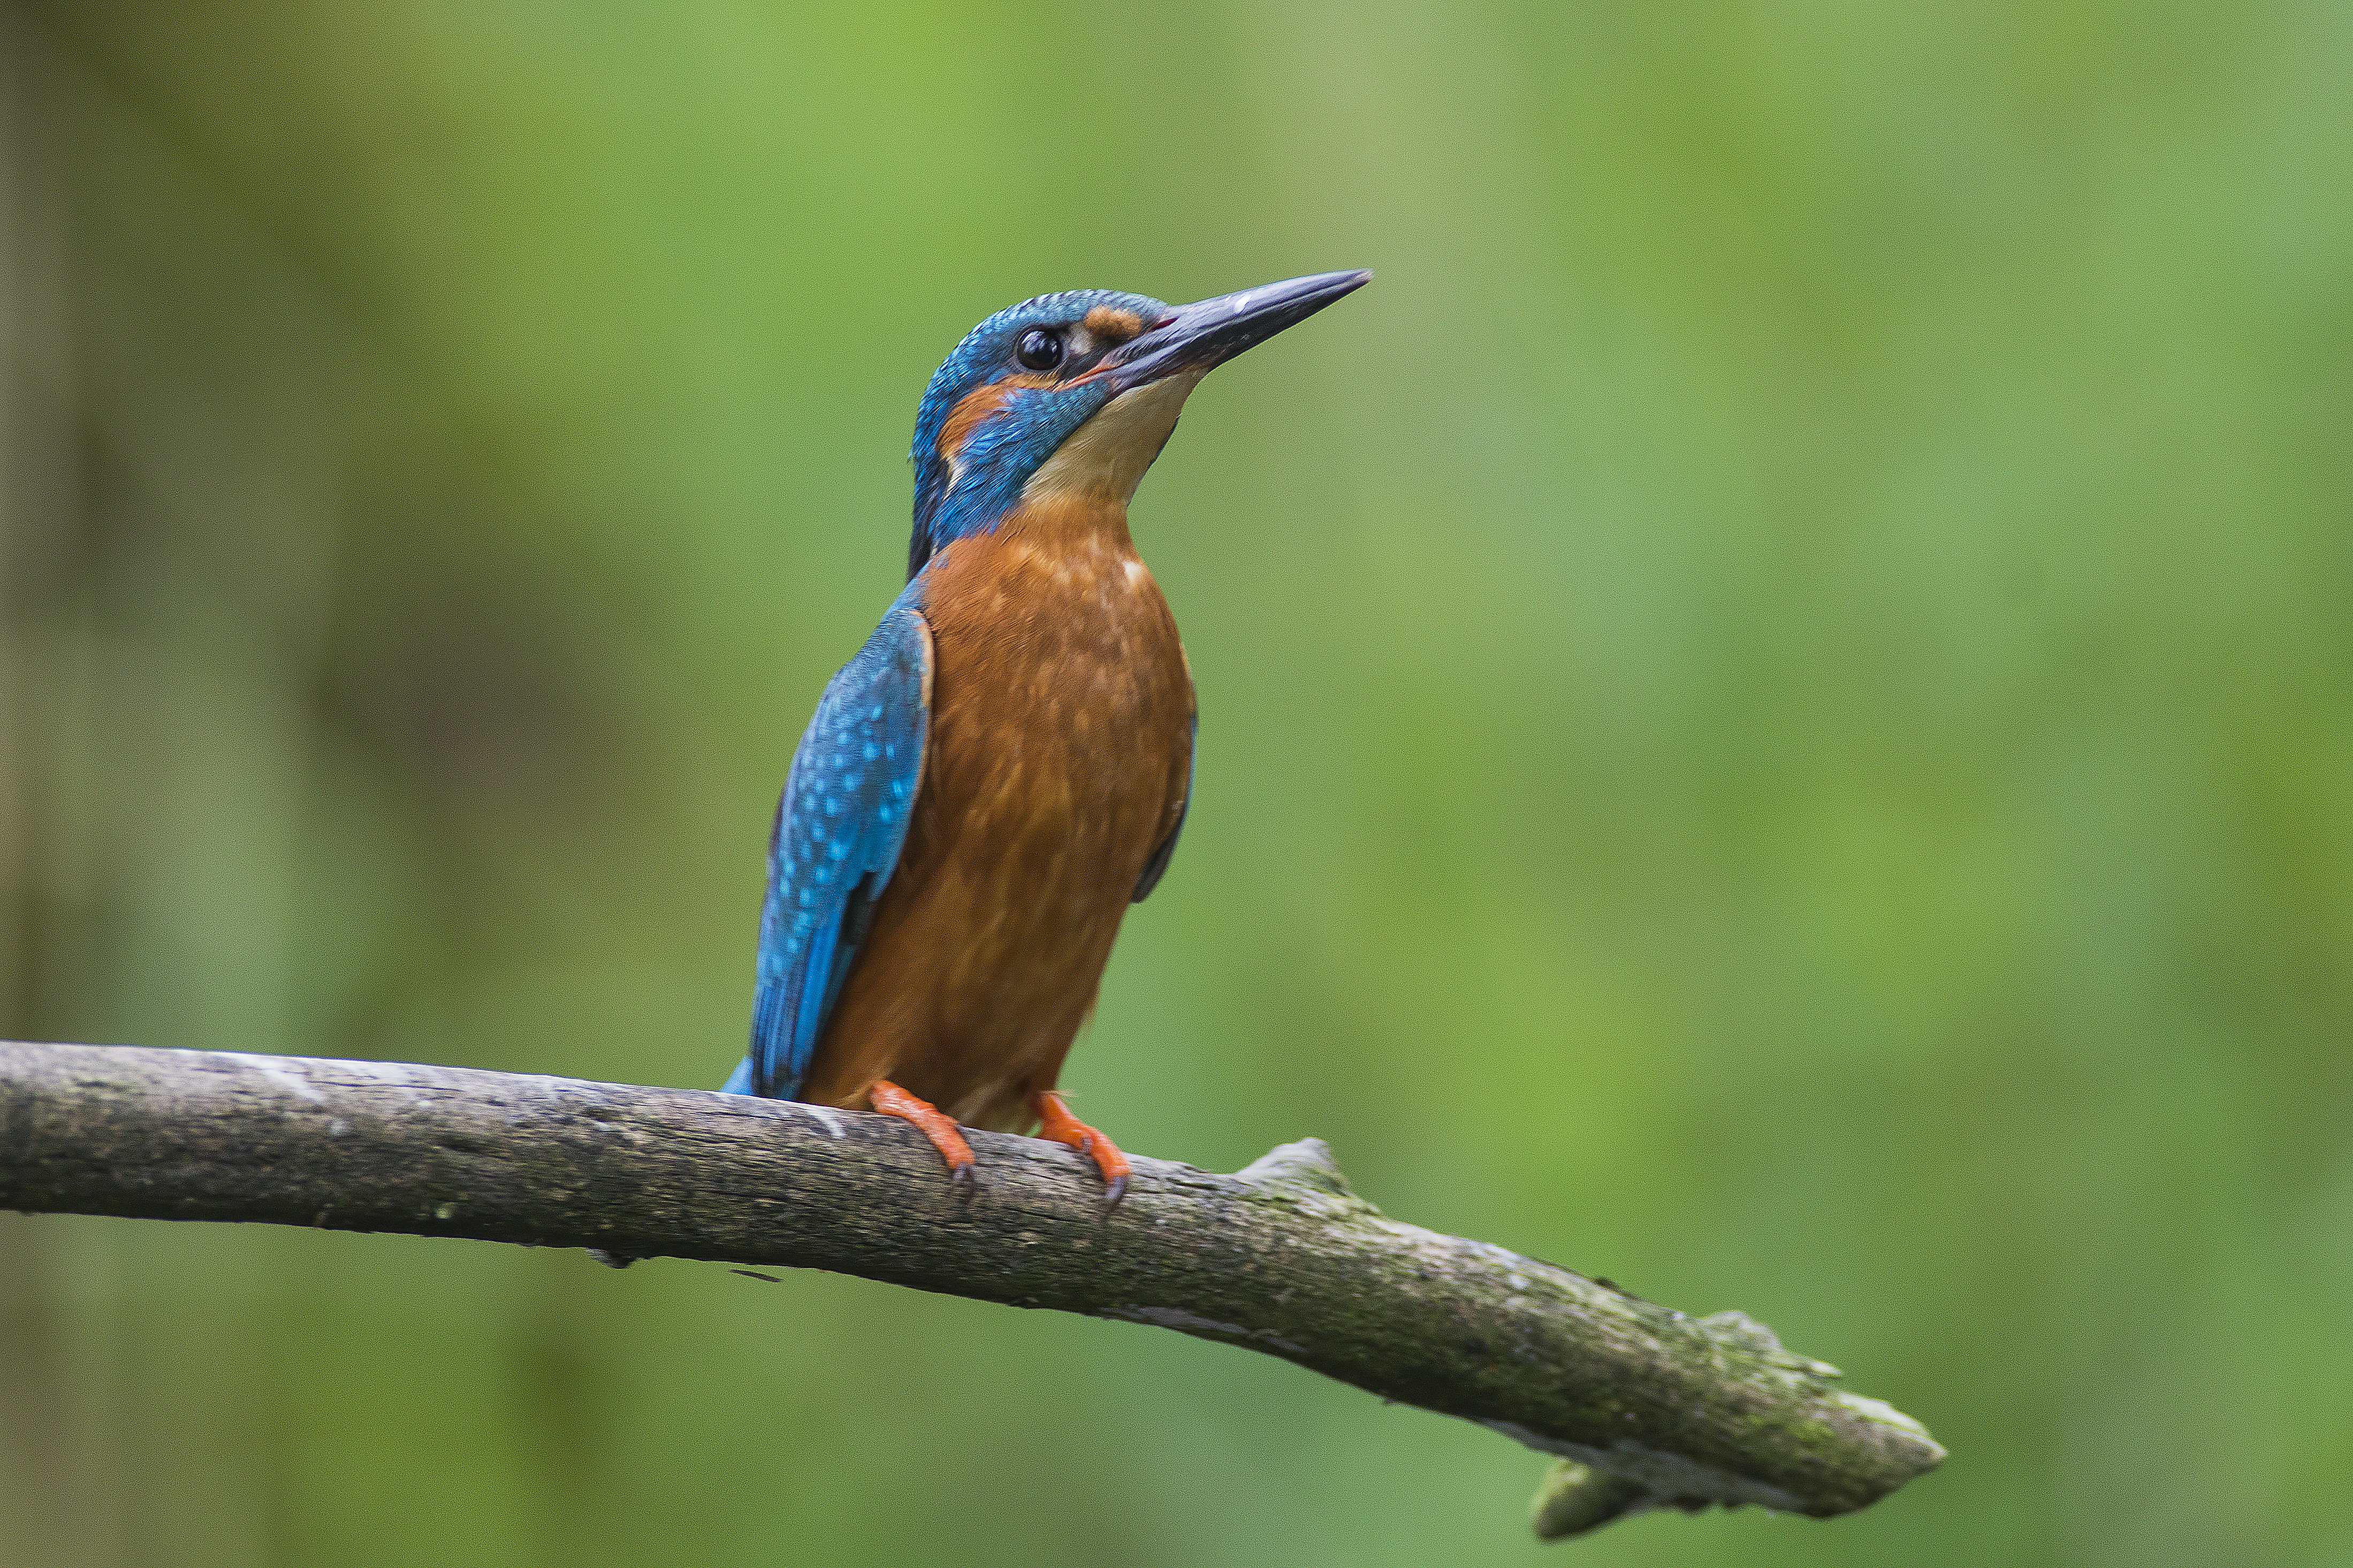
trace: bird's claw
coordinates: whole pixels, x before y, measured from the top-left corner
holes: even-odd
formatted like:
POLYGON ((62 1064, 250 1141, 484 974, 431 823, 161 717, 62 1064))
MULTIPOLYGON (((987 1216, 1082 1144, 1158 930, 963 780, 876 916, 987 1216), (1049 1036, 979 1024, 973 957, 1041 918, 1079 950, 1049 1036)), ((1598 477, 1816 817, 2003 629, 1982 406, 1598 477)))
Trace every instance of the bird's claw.
POLYGON ((951 1187, 961 1197, 969 1197, 976 1189, 975 1160, 972 1152, 954 1120, 927 1101, 886 1080, 878 1080, 869 1089, 869 1101, 872 1110, 908 1121, 923 1135, 948 1166, 951 1187))
POLYGON ((1130 1172, 1129 1160, 1107 1136, 1073 1117, 1060 1095, 1051 1090, 1037 1091, 1031 1098, 1031 1107, 1041 1121, 1041 1135, 1074 1149, 1082 1157, 1091 1161, 1106 1184, 1106 1210, 1115 1208, 1126 1191, 1130 1172))

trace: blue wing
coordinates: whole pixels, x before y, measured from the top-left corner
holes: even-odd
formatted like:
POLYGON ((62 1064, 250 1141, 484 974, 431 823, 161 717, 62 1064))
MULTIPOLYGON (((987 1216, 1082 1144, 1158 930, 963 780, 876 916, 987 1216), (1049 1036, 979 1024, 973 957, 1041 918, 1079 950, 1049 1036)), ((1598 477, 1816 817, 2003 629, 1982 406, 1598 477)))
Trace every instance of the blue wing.
POLYGON ((871 918, 873 910, 899 859, 921 782, 933 665, 931 634, 921 614, 902 595, 856 657, 831 679, 796 752, 771 835, 767 886, 761 922, 750 1051, 725 1086, 724 1091, 790 1099, 806 1077, 820 1035, 871 918))
POLYGON ((1184 798, 1180 804, 1176 822, 1145 865, 1130 901, 1135 903, 1144 901, 1165 874, 1189 811, 1189 803, 1195 779, 1198 733, 1198 712, 1197 709, 1188 722, 1187 775, 1184 798))

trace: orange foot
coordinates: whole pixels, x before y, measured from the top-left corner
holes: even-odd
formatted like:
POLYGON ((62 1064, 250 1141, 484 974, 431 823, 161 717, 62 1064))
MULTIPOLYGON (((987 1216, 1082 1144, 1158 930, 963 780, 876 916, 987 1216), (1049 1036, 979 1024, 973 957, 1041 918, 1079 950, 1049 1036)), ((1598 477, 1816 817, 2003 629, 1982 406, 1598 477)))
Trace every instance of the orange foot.
POLYGON ((954 1120, 928 1102, 886 1080, 877 1080, 868 1091, 872 1110, 908 1121, 927 1138, 949 1167, 951 1183, 961 1189, 970 1189, 974 1182, 974 1154, 954 1120))
POLYGON ((1062 1142, 1092 1160, 1107 1186, 1108 1205, 1116 1206, 1127 1187, 1131 1168, 1127 1157, 1102 1132, 1072 1117, 1060 1094, 1046 1089, 1030 1096, 1030 1106, 1041 1120, 1041 1136, 1062 1142))

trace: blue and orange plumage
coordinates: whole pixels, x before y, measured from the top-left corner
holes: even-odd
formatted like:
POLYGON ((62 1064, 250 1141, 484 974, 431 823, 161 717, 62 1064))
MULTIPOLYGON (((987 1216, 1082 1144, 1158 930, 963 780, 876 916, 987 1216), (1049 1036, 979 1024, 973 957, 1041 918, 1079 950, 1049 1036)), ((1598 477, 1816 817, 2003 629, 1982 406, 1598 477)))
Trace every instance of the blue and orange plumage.
POLYGON ((963 1178, 972 1161, 956 1124, 1043 1132, 1090 1153, 1117 1198, 1128 1164, 1111 1142, 1071 1117, 1054 1089, 1063 1058, 1090 1010, 1125 906, 1148 895, 1168 863, 1189 804, 1196 717, 1192 684, 1172 614, 1130 540, 1125 507, 1207 370, 1357 288, 1369 274, 1340 273, 1297 279, 1180 308, 1108 290, 1043 296, 989 317, 958 345, 926 387, 915 428, 916 503, 907 584, 860 654, 832 679, 797 751, 772 830, 750 1051, 727 1089, 881 1111, 913 1121, 963 1178))

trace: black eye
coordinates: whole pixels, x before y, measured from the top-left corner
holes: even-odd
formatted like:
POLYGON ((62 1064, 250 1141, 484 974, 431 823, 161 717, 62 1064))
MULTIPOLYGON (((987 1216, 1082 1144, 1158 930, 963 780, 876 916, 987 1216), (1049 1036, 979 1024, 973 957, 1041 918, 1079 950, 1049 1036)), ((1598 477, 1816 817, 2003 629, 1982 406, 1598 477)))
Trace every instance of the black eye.
POLYGON ((1018 347, 1017 357, 1021 364, 1033 370, 1050 370, 1061 363, 1065 352, 1060 333, 1040 329, 1034 329, 1024 333, 1018 347))

